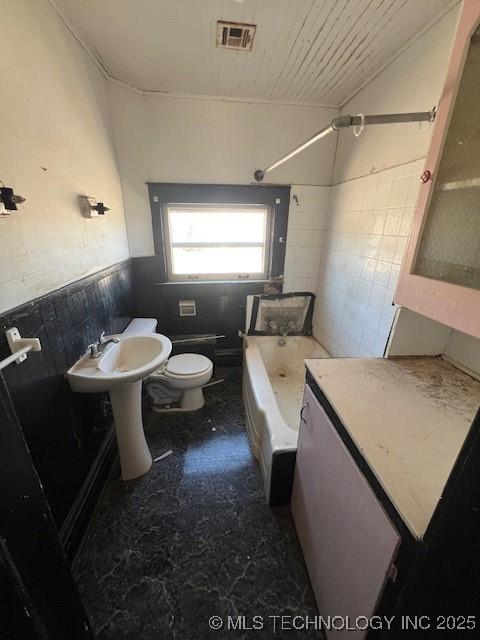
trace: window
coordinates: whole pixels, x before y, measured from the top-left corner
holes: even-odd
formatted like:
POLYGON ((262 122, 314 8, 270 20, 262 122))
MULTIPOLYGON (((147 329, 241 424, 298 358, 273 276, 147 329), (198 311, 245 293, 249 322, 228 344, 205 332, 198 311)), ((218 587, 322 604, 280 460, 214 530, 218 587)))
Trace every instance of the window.
MULTIPOLYGON (((206 291, 212 289, 212 282, 231 282, 237 291, 263 289, 263 285, 254 282, 282 278, 284 267, 290 193, 290 187, 276 186, 173 183, 148 183, 151 210, 155 260, 140 261, 147 275, 155 278, 156 285, 167 282, 207 283, 206 291), (244 287, 250 281, 252 286, 244 287)), ((191 298, 191 288, 185 297, 191 298)))
POLYGON ((269 274, 271 234, 271 208, 265 205, 181 204, 168 204, 163 207, 164 241, 168 275, 168 279, 178 281, 199 280, 266 279, 269 274))

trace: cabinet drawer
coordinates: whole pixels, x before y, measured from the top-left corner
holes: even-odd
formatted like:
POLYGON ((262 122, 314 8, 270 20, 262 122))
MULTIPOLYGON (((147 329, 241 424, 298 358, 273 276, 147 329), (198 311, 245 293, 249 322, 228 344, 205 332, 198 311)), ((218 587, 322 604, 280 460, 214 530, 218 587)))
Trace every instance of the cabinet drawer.
MULTIPOLYGON (((311 389, 306 385, 292 497, 292 513, 319 609, 322 616, 349 616, 351 622, 359 616, 371 616, 374 612, 400 541, 400 537, 311 389)), ((359 640, 367 636, 364 630, 350 631, 326 631, 327 638, 359 640)))

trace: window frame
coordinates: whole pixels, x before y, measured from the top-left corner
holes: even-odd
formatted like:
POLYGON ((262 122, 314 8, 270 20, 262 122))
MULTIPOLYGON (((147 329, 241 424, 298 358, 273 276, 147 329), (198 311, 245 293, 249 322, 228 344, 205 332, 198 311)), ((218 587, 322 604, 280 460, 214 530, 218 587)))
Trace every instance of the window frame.
MULTIPOLYGON (((291 189, 290 185, 256 184, 224 184, 169 182, 146 182, 150 206, 153 243, 153 253, 144 255, 137 260, 146 265, 145 269, 151 273, 155 287, 165 284, 168 290, 177 292, 179 287, 183 287, 186 295, 192 296, 194 291, 206 292, 216 288, 220 291, 227 291, 231 286, 238 290, 258 291, 255 287, 272 281, 281 282, 284 271, 291 189), (270 206, 272 213, 272 239, 270 259, 270 272, 267 279, 255 281, 251 280, 210 281, 206 280, 169 281, 167 275, 164 237, 163 210, 166 203, 201 203, 223 204, 260 204, 270 206)), ((152 295, 156 295, 157 288, 153 288, 152 295)))
POLYGON ((167 281, 172 282, 243 282, 265 280, 270 279, 271 269, 273 233, 274 223, 274 211, 270 205, 263 203, 245 203, 237 202, 233 203, 209 202, 169 202, 163 204, 161 214, 162 218, 164 251, 167 281), (246 242, 213 242, 191 243, 172 243, 169 220, 169 210, 174 208, 195 209, 199 210, 226 209, 259 209, 266 212, 265 231, 265 239, 264 243, 246 242), (173 274, 173 263, 172 249, 176 247, 260 247, 264 248, 263 267, 262 272, 245 272, 184 274, 173 274))

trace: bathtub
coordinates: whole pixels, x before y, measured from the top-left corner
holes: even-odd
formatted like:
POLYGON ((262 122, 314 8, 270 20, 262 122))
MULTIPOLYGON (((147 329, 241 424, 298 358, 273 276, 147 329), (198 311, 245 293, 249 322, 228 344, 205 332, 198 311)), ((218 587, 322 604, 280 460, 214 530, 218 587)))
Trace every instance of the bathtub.
POLYGON ((247 430, 253 454, 258 459, 264 479, 265 490, 268 503, 273 506, 289 503, 294 468, 305 376, 304 359, 309 358, 324 358, 330 356, 313 337, 301 336, 287 337, 285 346, 279 346, 279 336, 244 336, 244 360, 242 388, 247 430))

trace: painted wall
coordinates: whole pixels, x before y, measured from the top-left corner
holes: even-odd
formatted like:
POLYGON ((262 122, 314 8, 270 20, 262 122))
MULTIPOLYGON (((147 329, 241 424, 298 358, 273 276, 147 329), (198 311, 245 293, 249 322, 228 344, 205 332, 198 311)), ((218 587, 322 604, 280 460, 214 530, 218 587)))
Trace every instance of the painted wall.
POLYGON ((480 377, 480 340, 467 335, 453 329, 444 351, 445 355, 449 357, 453 361, 469 369, 480 377))
MULTIPOLYGON (((177 98, 158 95, 139 95, 117 84, 110 84, 111 107, 123 186, 130 250, 133 256, 153 255, 153 245, 150 209, 145 181, 226 184, 248 184, 252 182, 254 169, 266 166, 321 128, 339 113, 336 109, 255 102, 190 98, 177 98)), ((268 183, 327 185, 331 183, 336 136, 331 136, 320 145, 316 145, 268 176, 268 183)))
MULTIPOLYGON (((314 333, 331 354, 337 356, 383 356, 395 314, 392 301, 409 233, 419 185, 419 178, 431 136, 431 128, 421 131, 418 124, 368 127, 358 139, 349 130, 340 132, 334 171, 334 185, 330 191, 317 286, 317 304, 314 319, 314 333)), ((343 113, 383 113, 430 109, 438 102, 446 73, 458 12, 456 6, 342 108, 343 113)))
POLYGON ((443 355, 456 364, 464 368, 470 373, 480 378, 480 339, 465 334, 403 307, 398 309, 395 321, 388 344, 387 353, 390 356, 419 355, 443 355))
POLYGON ((426 355, 435 356, 444 353, 452 333, 451 327, 449 327, 408 309, 404 307, 397 308, 395 320, 388 343, 386 356, 409 356, 413 355, 422 356, 426 355))
POLYGON ((61 22, 47 0, 20 0, 2 4, 2 53, 0 63, 3 90, 0 105, 0 180, 28 199, 11 217, 0 217, 0 310, 7 310, 56 288, 128 257, 122 195, 111 128, 106 82, 92 62, 61 22), (90 195, 104 201, 112 209, 106 217, 88 220, 80 214, 77 199, 79 194, 90 195))
MULTIPOLYGON (((429 110, 438 103, 444 83, 460 5, 457 5, 399 56, 393 62, 342 108, 342 113, 357 114, 373 114, 429 110)), ((354 137, 351 130, 342 131, 339 135, 333 180, 334 184, 426 157, 432 131, 427 124, 412 124, 382 125, 367 127, 359 138, 354 137)))

